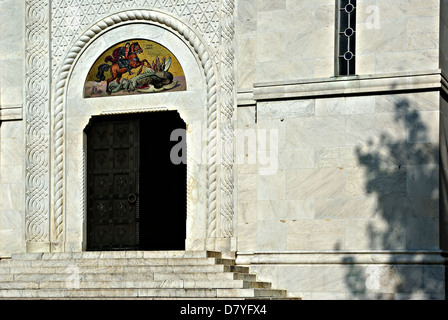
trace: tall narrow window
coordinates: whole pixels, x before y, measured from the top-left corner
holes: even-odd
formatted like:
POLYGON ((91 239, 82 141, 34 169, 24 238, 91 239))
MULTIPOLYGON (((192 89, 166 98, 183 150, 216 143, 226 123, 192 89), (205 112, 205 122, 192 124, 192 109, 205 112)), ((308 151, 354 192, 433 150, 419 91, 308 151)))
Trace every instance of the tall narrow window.
POLYGON ((337 55, 337 71, 339 76, 348 75, 355 75, 356 31, 356 0, 338 0, 338 16, 337 55))

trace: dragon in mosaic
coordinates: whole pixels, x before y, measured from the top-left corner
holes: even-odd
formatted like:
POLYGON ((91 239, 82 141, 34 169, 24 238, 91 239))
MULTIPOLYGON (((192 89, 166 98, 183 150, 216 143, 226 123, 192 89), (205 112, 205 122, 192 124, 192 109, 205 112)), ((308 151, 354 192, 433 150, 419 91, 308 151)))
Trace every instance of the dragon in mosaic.
POLYGON ((105 58, 105 63, 98 66, 98 71, 96 76, 98 81, 102 81, 106 80, 105 72, 110 71, 111 77, 107 79, 106 91, 108 95, 123 90, 145 92, 154 92, 172 88, 176 86, 177 82, 173 80, 174 78, 173 74, 168 71, 172 62, 171 57, 156 58, 151 64, 146 59, 140 60, 138 56, 143 50, 138 42, 131 43, 127 42, 125 45, 114 50, 113 53, 105 58), (123 78, 123 74, 134 75, 132 70, 139 68, 136 76, 129 78, 123 78))

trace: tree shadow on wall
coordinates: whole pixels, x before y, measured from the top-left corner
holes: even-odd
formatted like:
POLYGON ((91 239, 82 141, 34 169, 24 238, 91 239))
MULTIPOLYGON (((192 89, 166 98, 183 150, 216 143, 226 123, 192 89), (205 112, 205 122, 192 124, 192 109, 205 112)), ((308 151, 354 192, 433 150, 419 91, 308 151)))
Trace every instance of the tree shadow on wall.
MULTIPOLYGON (((368 243, 361 243, 360 248, 366 248, 374 251, 433 250, 439 249, 438 228, 438 167, 439 161, 438 146, 434 143, 429 143, 429 129, 422 120, 421 114, 411 106, 409 100, 403 98, 394 101, 394 121, 396 125, 393 129, 385 127, 380 137, 374 137, 365 145, 357 147, 356 154, 360 166, 364 171, 365 193, 376 197, 376 207, 371 217, 360 224, 358 229, 368 233, 359 237, 368 243)), ((350 268, 346 275, 346 284, 354 298, 377 299, 392 299, 431 298, 431 292, 440 293, 442 279, 439 269, 428 267, 416 269, 409 265, 401 264, 394 260, 399 256, 390 254, 384 264, 371 264, 362 266, 355 256, 348 256, 343 260, 350 268), (399 297, 394 293, 400 293, 399 297)))

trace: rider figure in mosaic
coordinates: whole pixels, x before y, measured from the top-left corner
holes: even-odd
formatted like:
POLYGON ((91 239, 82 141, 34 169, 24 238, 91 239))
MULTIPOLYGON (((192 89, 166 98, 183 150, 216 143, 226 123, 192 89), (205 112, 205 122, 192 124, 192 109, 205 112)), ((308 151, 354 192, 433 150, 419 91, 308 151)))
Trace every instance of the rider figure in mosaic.
POLYGON ((118 56, 118 60, 117 62, 120 68, 126 68, 129 74, 130 75, 134 74, 131 71, 130 60, 128 60, 129 48, 130 48, 130 44, 128 41, 124 47, 120 47, 117 52, 118 56))
POLYGON ((134 74, 131 71, 131 64, 129 59, 128 56, 130 53, 130 49, 131 45, 128 41, 128 43, 126 43, 124 47, 120 47, 114 50, 112 54, 112 56, 108 56, 105 60, 105 62, 112 62, 112 64, 117 63, 120 69, 125 67, 130 75, 134 74))

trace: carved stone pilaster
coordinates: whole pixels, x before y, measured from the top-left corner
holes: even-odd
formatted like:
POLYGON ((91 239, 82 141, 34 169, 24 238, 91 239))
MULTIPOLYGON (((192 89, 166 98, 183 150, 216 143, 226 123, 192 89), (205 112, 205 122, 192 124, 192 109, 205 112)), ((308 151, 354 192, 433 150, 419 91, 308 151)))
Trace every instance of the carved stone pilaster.
POLYGON ((222 0, 222 7, 221 32, 221 51, 220 49, 221 63, 220 73, 221 85, 220 99, 221 103, 221 138, 222 142, 221 183, 221 220, 220 227, 221 237, 226 238, 231 238, 234 234, 234 161, 235 157, 234 150, 234 131, 233 120, 235 104, 234 50, 234 0, 222 0))
POLYGON ((50 220, 49 216, 50 192, 50 156, 49 152, 50 120, 49 106, 50 96, 50 76, 49 41, 50 37, 49 22, 49 0, 26 0, 26 60, 26 102, 25 109, 26 133, 26 168, 25 239, 28 251, 48 251, 50 242, 50 220))

